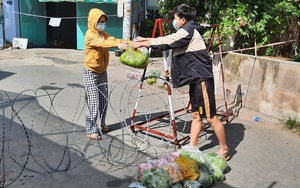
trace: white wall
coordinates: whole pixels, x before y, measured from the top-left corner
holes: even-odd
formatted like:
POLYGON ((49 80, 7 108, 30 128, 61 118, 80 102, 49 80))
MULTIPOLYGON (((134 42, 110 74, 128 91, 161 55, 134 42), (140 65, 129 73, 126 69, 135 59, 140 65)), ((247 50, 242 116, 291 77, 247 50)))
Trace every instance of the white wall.
MULTIPOLYGON (((20 31, 19 18, 19 14, 14 12, 18 12, 19 10, 18 1, 12 0, 7 0, 3 1, 4 16, 5 22, 4 20, 5 28, 5 32, 6 40, 8 40, 11 42, 14 37, 20 37, 20 31)), ((1 40, 2 38, 2 25, 1 27, 1 40)))
MULTIPOLYGON (((3 45, 3 40, 2 27, 2 19, 1 21, 2 14, 2 10, 0 10, 0 47, 4 46, 3 45)), ((4 0, 0 0, 0 3, 4 2, 2 1, 4 0)))

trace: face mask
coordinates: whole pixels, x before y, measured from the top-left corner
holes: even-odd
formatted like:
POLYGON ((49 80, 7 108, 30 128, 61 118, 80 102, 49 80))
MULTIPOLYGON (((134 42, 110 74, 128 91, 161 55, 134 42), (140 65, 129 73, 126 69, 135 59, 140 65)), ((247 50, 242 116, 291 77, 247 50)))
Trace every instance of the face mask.
POLYGON ((106 23, 98 23, 96 28, 101 31, 104 31, 106 27, 106 23))
POLYGON ((179 28, 176 23, 176 22, 175 18, 173 21, 173 26, 177 31, 179 28))

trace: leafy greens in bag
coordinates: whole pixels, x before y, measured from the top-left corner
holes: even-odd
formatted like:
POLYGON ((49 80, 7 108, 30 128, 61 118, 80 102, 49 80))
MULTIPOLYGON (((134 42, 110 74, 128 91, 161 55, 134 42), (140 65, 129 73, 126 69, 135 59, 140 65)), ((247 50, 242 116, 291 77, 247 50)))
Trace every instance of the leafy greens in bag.
POLYGON ((212 152, 210 153, 204 154, 204 155, 212 165, 214 165, 219 168, 223 173, 226 168, 227 166, 227 162, 226 160, 223 156, 216 154, 218 153, 212 152))
POLYGON ((140 182, 141 180, 142 185, 148 188, 169 188, 173 183, 171 179, 165 170, 161 168, 153 168, 155 169, 146 170, 142 172, 142 176, 140 182))
POLYGON ((149 53, 148 49, 145 47, 141 47, 134 50, 132 48, 128 48, 120 57, 120 62, 128 66, 136 68, 144 68, 146 67, 148 63, 149 53))

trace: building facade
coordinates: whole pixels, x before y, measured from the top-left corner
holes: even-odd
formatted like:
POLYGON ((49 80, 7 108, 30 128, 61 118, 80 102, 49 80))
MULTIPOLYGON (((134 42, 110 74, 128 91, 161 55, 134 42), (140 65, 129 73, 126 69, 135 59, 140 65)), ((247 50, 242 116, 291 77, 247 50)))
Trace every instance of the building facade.
MULTIPOLYGON (((84 47, 83 42, 85 33, 87 29, 87 21, 88 13, 91 8, 98 8, 104 11, 108 17, 108 22, 106 31, 116 38, 122 38, 123 34, 123 17, 120 16, 120 7, 118 3, 123 2, 123 0, 5 0, 3 1, 4 17, 4 24, 5 40, 11 43, 14 37, 21 38, 27 38, 29 47, 50 47, 77 49, 83 49, 84 47), (52 21, 55 21, 57 25, 53 27, 52 21)), ((132 0, 132 23, 139 22, 144 19, 147 6, 151 9, 157 5, 157 1, 149 2, 145 0, 132 0)), ((3 41, 2 31, 0 32, 0 36, 3 41)))

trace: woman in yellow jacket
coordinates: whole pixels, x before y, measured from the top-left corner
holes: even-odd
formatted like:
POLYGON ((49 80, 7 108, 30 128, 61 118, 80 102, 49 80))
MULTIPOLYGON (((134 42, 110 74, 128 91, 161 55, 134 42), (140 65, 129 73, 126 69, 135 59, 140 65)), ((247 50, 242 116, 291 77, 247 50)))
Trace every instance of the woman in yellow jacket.
POLYGON ((85 35, 84 43, 85 55, 83 73, 83 78, 85 86, 87 103, 86 122, 86 137, 96 141, 101 139, 101 131, 106 132, 110 131, 109 130, 105 123, 106 116, 108 104, 108 98, 107 69, 109 61, 109 48, 113 47, 117 47, 123 50, 127 48, 127 44, 121 39, 117 39, 104 32, 106 25, 107 21, 107 17, 104 12, 98 9, 94 8, 90 10, 88 18, 88 29, 85 35), (99 129, 97 121, 100 117, 99 123, 101 127, 101 130, 99 129))

